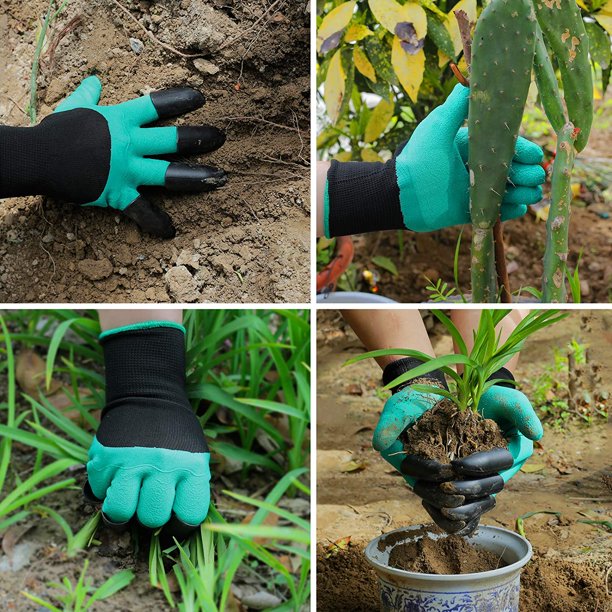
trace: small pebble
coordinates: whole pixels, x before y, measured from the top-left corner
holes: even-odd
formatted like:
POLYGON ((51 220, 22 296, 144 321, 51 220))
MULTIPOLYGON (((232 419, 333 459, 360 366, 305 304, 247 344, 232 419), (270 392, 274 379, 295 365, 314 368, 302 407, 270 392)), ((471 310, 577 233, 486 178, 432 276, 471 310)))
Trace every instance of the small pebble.
POLYGON ((144 45, 141 40, 134 38, 130 38, 129 41, 132 51, 138 55, 141 54, 144 49, 144 45))
POLYGON ((46 244, 53 242, 54 238, 52 234, 48 233, 50 234, 46 234, 42 239, 42 242, 46 244))

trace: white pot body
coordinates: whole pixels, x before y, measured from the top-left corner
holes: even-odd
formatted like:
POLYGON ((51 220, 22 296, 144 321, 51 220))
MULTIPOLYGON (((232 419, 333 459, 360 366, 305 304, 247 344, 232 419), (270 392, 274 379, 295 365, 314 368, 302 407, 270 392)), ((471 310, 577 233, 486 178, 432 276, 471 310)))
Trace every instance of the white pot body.
MULTIPOLYGON (((452 575, 425 574, 390 568, 387 564, 391 550, 397 545, 424 537, 425 527, 418 525, 396 530, 378 537, 369 543, 365 551, 366 558, 375 569, 380 583, 382 609, 386 612, 519 612, 520 571, 532 556, 531 544, 520 535, 502 528, 482 525, 467 539, 474 547, 486 550, 503 559, 507 565, 501 568, 479 573, 452 575)), ((444 534, 427 533, 433 540, 447 536, 444 534)))

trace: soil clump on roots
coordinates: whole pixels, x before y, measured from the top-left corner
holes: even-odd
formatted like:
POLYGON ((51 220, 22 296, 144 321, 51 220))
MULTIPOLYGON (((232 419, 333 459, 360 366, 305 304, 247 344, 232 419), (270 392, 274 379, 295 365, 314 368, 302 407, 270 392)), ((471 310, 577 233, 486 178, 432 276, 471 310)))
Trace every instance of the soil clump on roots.
POLYGON ((504 437, 496 422, 490 419, 484 419, 477 413, 468 410, 460 411, 456 405, 449 400, 444 400, 423 414, 413 426, 406 430, 403 436, 404 448, 407 454, 423 456, 444 463, 467 456, 475 452, 490 450, 494 448, 507 448, 507 441, 504 437))

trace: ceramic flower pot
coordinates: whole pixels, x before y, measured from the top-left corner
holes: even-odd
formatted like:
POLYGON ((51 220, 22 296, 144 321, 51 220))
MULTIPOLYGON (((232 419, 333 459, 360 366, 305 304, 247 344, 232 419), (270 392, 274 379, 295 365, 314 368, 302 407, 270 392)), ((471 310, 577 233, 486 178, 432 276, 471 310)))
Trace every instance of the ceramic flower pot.
POLYGON ((451 575, 426 574, 395 569, 388 566, 389 555, 394 547, 405 542, 416 541, 426 534, 433 539, 444 538, 446 534, 427 533, 427 527, 419 525, 399 529, 380 536, 370 542, 365 551, 366 558, 376 571, 379 580, 382 609, 386 612, 519 612, 520 569, 531 559, 532 551, 530 543, 520 535, 502 528, 482 525, 467 540, 477 548, 489 551, 503 560, 506 565, 497 569, 478 573, 451 575))

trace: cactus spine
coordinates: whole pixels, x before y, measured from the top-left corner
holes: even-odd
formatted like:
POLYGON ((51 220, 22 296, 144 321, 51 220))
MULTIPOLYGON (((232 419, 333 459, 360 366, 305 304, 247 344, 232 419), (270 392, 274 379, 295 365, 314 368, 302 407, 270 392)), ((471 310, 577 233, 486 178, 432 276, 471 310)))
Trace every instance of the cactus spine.
POLYGON ((541 29, 538 24, 536 31, 536 36, 534 66, 534 70, 538 89, 542 103, 547 116, 556 134, 558 134, 568 120, 561 101, 561 97, 556 76, 552 65, 548 51, 545 45, 541 29))
POLYGON ((493 0, 481 14, 474 33, 470 83, 469 138, 470 202, 473 231, 472 248, 472 298, 474 302, 496 301, 496 285, 493 248, 493 227, 498 218, 530 83, 534 57, 536 20, 530 0, 493 0))
POLYGON ((593 84, 588 52, 589 48, 588 38, 579 8, 574 0, 533 0, 538 21, 547 43, 548 48, 552 51, 558 62, 563 84, 564 97, 567 105, 569 119, 580 132, 574 143, 578 153, 584 148, 588 140, 593 117, 593 84))
POLYGON ((552 180, 551 201, 547 225, 547 237, 544 261, 543 292, 543 301, 554 303, 564 302, 566 297, 565 280, 566 263, 568 255, 568 233, 571 208, 571 177, 575 156, 575 143, 579 130, 575 129, 573 123, 567 123, 559 133, 552 180))

